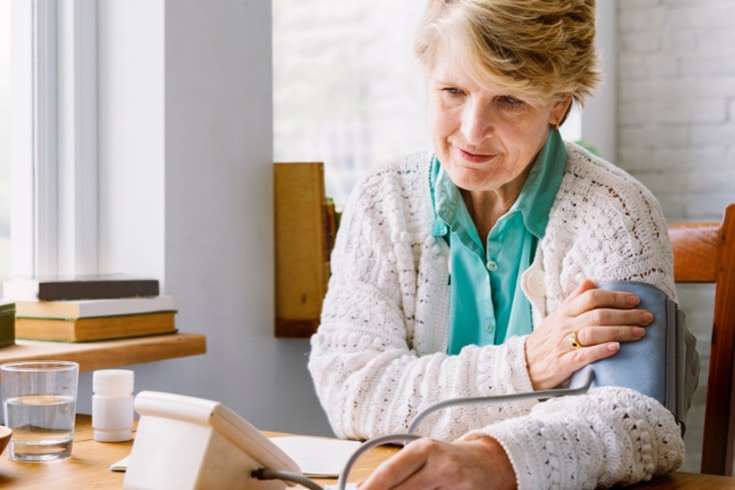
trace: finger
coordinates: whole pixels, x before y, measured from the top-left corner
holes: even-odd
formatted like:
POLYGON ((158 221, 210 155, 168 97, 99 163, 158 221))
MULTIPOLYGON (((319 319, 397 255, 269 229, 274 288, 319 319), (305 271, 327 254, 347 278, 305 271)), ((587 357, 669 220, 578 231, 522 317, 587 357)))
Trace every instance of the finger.
POLYGON ((585 311, 584 306, 589 299, 585 299, 584 295, 586 292, 594 290, 596 287, 595 283, 589 279, 584 279, 580 285, 564 300, 564 304, 568 306, 568 315, 575 316, 585 311))
POLYGON ((583 313, 576 318, 573 323, 580 330, 585 327, 610 326, 645 326, 649 325, 653 322, 654 318, 652 314, 645 310, 620 310, 604 308, 600 308, 583 313))
MULTIPOLYGON (((422 469, 415 473, 411 474, 408 478, 404 480, 396 487, 391 487, 397 490, 431 490, 443 488, 452 488, 445 486, 446 482, 442 481, 441 476, 428 471, 425 465, 422 469)), ((450 481, 449 485, 458 483, 455 481, 450 481)))
POLYGON ((580 285, 568 296, 568 300, 573 300, 581 296, 586 292, 596 289, 596 284, 592 280, 588 279, 584 279, 580 285))
POLYGON ((596 361, 610 357, 616 354, 620 349, 620 344, 617 342, 606 342, 608 343, 594 345, 587 347, 581 347, 570 352, 569 356, 573 371, 575 371, 583 367, 596 361))
POLYGON ((634 308, 640 303, 640 299, 634 294, 626 292, 595 289, 587 289, 577 296, 570 295, 567 312, 568 316, 578 316, 589 311, 599 309, 621 309, 628 310, 634 308))
POLYGON ((426 458, 421 452, 415 450, 422 443, 422 439, 413 442, 404 448, 398 453, 379 465, 378 467, 364 483, 361 487, 361 490, 384 490, 396 488, 414 474, 422 469, 426 463, 426 458), (414 450, 408 450, 413 446, 414 450))
POLYGON ((645 334, 645 329, 641 327, 617 326, 608 326, 606 327, 587 327, 577 331, 577 340, 582 347, 588 347, 611 342, 630 342, 640 340, 645 334))
POLYGON ((632 293, 624 291, 615 291, 600 289, 594 289, 588 293, 594 302, 600 305, 607 305, 614 308, 629 308, 637 306, 640 302, 640 298, 636 295, 632 293))

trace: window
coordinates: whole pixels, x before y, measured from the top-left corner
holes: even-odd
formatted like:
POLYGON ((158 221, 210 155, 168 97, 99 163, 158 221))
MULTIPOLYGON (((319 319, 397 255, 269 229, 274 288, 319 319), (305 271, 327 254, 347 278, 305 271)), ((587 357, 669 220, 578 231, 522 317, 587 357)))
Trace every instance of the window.
POLYGON ((0 72, 11 77, 8 84, 0 80, 0 90, 5 87, 7 107, 2 113, 10 116, 3 119, 8 129, 0 135, 11 149, 2 155, 0 183, 9 182, 10 191, 1 194, 10 201, 9 233, 0 237, 10 244, 10 253, 5 254, 3 275, 36 275, 93 273, 96 266, 96 140, 95 112, 96 94, 96 2, 92 0, 61 2, 54 0, 0 0, 0 16, 8 27, 0 27, 0 46, 6 46, 4 59, 10 66, 0 72))
POLYGON ((422 13, 424 1, 375 0, 370 2, 346 2, 342 0, 273 0, 274 117, 274 161, 324 161, 326 192, 339 205, 344 204, 356 178, 371 168, 399 155, 428 147, 422 88, 418 69, 411 52, 414 29, 422 13))

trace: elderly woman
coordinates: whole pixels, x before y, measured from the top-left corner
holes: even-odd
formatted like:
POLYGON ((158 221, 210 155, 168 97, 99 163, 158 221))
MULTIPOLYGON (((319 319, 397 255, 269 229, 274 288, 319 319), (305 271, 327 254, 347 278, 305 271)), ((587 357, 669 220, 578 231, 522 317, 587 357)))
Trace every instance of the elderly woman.
MULTIPOLYGON (((405 430, 417 412, 438 401, 456 397, 517 393, 563 386, 574 372, 591 362, 616 355, 622 343, 642 339, 653 315, 639 308, 636 295, 599 289, 595 286, 613 280, 646 282, 675 298, 670 244, 661 208, 650 192, 624 171, 561 138, 558 129, 574 101, 581 104, 600 79, 594 45, 594 0, 430 0, 417 36, 416 53, 425 68, 433 151, 403 158, 365 178, 356 186, 343 216, 331 262, 333 274, 324 304, 320 328, 313 338, 309 366, 321 402, 337 435, 358 440, 405 430)), ((598 387, 581 396, 445 409, 420 426, 427 438, 412 443, 378 469, 360 489, 415 488, 587 488, 633 483, 678 468, 683 462, 683 443, 673 415, 654 399, 624 387, 598 387)))

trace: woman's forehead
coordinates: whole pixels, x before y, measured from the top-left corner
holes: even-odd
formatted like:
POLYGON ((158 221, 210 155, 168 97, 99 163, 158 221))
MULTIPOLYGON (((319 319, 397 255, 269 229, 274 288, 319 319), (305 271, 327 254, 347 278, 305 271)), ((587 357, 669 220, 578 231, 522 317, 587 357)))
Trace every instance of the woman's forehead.
POLYGON ((519 84, 486 66, 465 44, 455 39, 437 39, 433 58, 428 69, 429 76, 435 81, 461 83, 470 83, 490 92, 514 96, 532 102, 536 99, 530 94, 520 89, 519 84))

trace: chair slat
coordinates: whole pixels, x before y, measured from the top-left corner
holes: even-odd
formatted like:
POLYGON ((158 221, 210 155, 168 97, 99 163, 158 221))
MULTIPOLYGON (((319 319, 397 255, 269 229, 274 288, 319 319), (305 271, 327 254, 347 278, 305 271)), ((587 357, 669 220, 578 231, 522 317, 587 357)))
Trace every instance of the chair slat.
POLYGON ((733 381, 735 374, 735 204, 726 208, 722 223, 689 223, 669 225, 669 233, 674 254, 674 274, 676 283, 715 283, 715 296, 705 410, 702 452, 701 472, 722 475, 732 475, 735 440, 735 392, 733 381))
POLYGON ((705 409, 705 421, 701 472, 732 475, 735 440, 735 392, 733 388, 733 376, 735 372, 735 205, 731 205, 726 210, 724 219, 718 237, 718 250, 716 256, 716 284, 707 394, 705 409))
POLYGON ((669 225, 669 233, 674 253, 674 273, 675 281, 681 283, 713 283, 715 279, 715 260, 718 244, 720 223, 687 223, 669 225))

